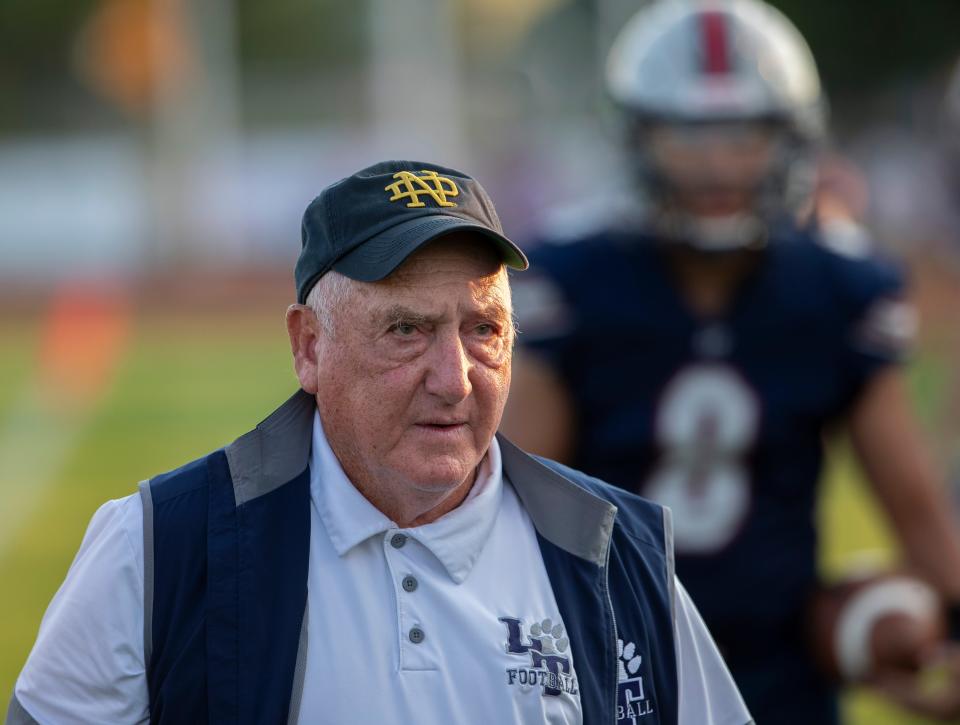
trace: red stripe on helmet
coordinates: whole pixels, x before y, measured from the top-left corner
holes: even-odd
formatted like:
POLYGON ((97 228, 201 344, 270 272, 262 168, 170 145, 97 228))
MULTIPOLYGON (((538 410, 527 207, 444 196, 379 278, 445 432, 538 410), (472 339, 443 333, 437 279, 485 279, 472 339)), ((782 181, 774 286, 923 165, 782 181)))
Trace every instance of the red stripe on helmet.
POLYGON ((701 29, 703 46, 704 70, 707 74, 724 74, 730 72, 730 66, 728 32, 727 24, 721 12, 710 11, 702 14, 701 19, 701 29))

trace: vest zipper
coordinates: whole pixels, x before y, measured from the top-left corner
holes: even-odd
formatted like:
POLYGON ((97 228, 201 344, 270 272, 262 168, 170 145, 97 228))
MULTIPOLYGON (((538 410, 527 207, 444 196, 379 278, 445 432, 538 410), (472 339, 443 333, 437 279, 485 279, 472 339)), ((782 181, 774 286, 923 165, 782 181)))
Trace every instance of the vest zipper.
POLYGON ((613 671, 614 679, 612 691, 612 702, 613 706, 611 710, 612 718, 611 722, 616 725, 617 719, 618 683, 618 666, 617 641, 618 637, 615 613, 610 595, 608 578, 610 553, 612 536, 612 526, 611 529, 611 534, 607 541, 603 574, 603 580, 604 594, 612 628, 613 671))

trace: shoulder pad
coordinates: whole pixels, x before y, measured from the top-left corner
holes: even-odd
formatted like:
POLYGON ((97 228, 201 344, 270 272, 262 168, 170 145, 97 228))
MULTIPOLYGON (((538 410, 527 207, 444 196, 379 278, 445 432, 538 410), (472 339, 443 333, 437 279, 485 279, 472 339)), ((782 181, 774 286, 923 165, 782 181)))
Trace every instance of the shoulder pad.
POLYGON ((569 332, 572 327, 572 310, 566 301, 561 287, 548 276, 529 271, 512 278, 512 295, 518 330, 523 339, 536 340, 559 337, 569 332))
POLYGON ((874 253, 875 249, 872 239, 865 227, 855 221, 847 219, 835 219, 822 223, 813 238, 823 247, 839 255, 853 259, 863 259, 874 253))

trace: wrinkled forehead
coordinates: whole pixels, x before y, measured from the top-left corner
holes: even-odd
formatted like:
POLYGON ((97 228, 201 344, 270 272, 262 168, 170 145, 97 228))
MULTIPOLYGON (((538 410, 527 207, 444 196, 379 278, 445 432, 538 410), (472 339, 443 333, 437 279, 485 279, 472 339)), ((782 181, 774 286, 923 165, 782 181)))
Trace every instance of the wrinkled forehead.
POLYGON ((506 269, 499 255, 489 242, 479 239, 479 235, 466 233, 449 235, 429 243, 412 254, 390 275, 375 286, 384 289, 404 289, 429 296, 432 290, 444 289, 452 291, 459 287, 465 290, 495 295, 509 293, 506 269))
POLYGON ((354 283, 358 294, 356 301, 367 312, 375 312, 400 306, 425 314, 443 314, 457 310, 493 310, 509 316, 512 312, 510 290, 507 272, 498 255, 485 244, 478 244, 471 240, 454 238, 430 244, 414 253, 396 270, 383 280, 369 283, 354 283))
POLYGON ((505 269, 501 256, 491 241, 480 233, 472 232, 456 232, 432 240, 415 251, 390 275, 385 279, 400 280, 412 274, 418 274, 425 270, 459 271, 479 277, 492 276, 505 269))

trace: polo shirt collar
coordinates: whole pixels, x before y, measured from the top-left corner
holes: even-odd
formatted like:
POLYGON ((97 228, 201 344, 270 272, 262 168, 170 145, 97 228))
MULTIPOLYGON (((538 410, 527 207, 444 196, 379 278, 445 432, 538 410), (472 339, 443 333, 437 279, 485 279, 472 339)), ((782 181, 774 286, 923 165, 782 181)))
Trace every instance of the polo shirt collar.
MULTIPOLYGON (((466 579, 488 540, 500 507, 503 483, 500 449, 497 440, 493 438, 487 453, 481 462, 475 482, 466 498, 459 506, 433 522, 403 531, 433 553, 456 583, 461 583, 466 579)), ((311 499, 337 553, 341 557, 371 537, 399 527, 366 499, 350 481, 328 443, 317 411, 314 415, 311 460, 311 499)))

